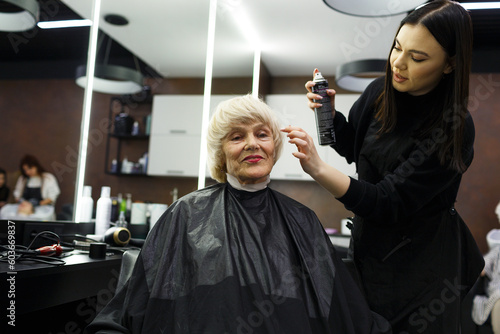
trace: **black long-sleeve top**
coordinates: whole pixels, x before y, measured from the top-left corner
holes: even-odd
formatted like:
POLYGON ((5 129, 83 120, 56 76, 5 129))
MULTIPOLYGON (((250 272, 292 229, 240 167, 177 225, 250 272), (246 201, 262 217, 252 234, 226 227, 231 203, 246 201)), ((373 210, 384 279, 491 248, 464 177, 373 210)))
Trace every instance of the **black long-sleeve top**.
MULTIPOLYGON (((332 147, 349 162, 356 162, 358 179, 352 178, 346 194, 339 199, 348 209, 355 213, 351 243, 354 260, 359 270, 369 305, 375 311, 389 319, 395 333, 403 332, 416 333, 457 333, 460 301, 479 275, 484 262, 470 231, 453 207, 459 187, 462 174, 439 162, 434 145, 443 141, 445 134, 437 128, 427 139, 420 136, 420 125, 426 121, 428 115, 442 99, 441 85, 429 93, 421 96, 415 96, 395 91, 398 118, 395 130, 379 136, 380 125, 374 116, 376 112, 375 101, 384 88, 384 77, 372 82, 351 109, 347 120, 340 112, 336 113, 334 121, 337 141, 332 147), (420 312, 432 309, 452 284, 460 286, 454 299, 449 298, 437 314, 431 314, 432 322, 420 312)), ((474 124, 468 112, 465 119, 464 141, 462 150, 464 163, 469 166, 473 158, 474 124)))
MULTIPOLYGON (((462 174, 440 163, 435 153, 430 154, 426 146, 430 139, 434 144, 443 140, 444 134, 436 130, 433 136, 425 140, 418 140, 412 135, 431 107, 441 97, 438 89, 423 96, 413 96, 395 91, 399 110, 398 124, 394 132, 380 138, 380 142, 373 144, 375 135, 372 130, 378 130, 378 124, 374 121, 375 107, 374 103, 384 87, 384 77, 374 81, 365 91, 349 112, 349 123, 342 114, 337 112, 335 118, 335 129, 339 142, 334 145, 334 149, 346 158, 348 162, 356 162, 359 176, 358 180, 352 179, 348 191, 340 200, 350 210, 367 220, 385 224, 400 223, 402 219, 435 208, 439 209, 452 207, 457 194, 462 174), (368 152, 362 148, 364 143, 370 145, 373 150, 368 152)), ((463 153, 464 164, 469 167, 473 158, 474 126, 471 114, 466 114, 463 153)))

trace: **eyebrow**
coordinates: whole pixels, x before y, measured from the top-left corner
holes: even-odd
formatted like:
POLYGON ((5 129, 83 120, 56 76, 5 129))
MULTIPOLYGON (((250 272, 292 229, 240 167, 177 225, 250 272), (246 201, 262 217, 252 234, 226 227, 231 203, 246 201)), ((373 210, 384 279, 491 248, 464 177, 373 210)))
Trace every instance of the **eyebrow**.
MULTIPOLYGON (((426 52, 413 49, 407 51, 410 51, 408 52, 420 54, 425 56, 430 57, 426 52)), ((398 45, 401 45, 397 38, 395 40, 398 45)))
MULTIPOLYGON (((272 133, 272 129, 266 124, 262 122, 256 122, 252 127, 252 131, 255 131, 256 129, 261 130, 265 128, 267 132, 267 130, 272 133)), ((226 134, 225 138, 227 138, 232 135, 236 133, 246 131, 245 127, 243 126, 239 126, 239 125, 231 128, 231 130, 226 134)))

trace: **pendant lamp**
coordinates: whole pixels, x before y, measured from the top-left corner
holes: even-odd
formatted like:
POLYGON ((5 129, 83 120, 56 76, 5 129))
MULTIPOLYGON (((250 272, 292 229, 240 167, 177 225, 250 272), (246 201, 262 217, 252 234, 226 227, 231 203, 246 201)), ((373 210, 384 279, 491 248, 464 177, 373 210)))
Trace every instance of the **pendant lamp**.
MULTIPOLYGON (((141 73, 135 70, 123 66, 113 65, 102 65, 96 64, 94 72, 94 78, 93 91, 110 94, 122 95, 127 94, 133 94, 141 92, 143 89, 143 77, 141 73)), ((77 67, 76 74, 77 78, 76 81, 77 85, 83 88, 86 86, 87 79, 86 74, 86 65, 81 65, 77 67)))
MULTIPOLYGON (((132 54, 130 54, 134 61, 135 69, 119 65, 108 64, 112 41, 110 37, 103 34, 98 49, 99 50, 103 40, 107 37, 107 45, 103 63, 102 64, 96 63, 94 73, 94 78, 93 91, 110 94, 120 95, 140 93, 143 89, 143 82, 144 78, 140 70, 137 58, 132 54)), ((76 81, 77 85, 83 88, 86 86, 87 79, 86 74, 86 65, 79 65, 76 70, 76 81)))
POLYGON ((355 16, 370 17, 379 17, 395 15, 406 13, 427 2, 423 0, 388 1, 384 0, 358 0, 354 1, 350 0, 323 0, 326 5, 335 10, 342 13, 355 16))
POLYGON ((35 0, 0 0, 0 31, 11 32, 17 32, 30 30, 36 26, 39 16, 39 3, 35 0))
POLYGON ((387 60, 383 59, 364 59, 346 63, 338 66, 336 73, 336 84, 340 87, 344 89, 356 92, 363 92, 368 85, 376 78, 385 74, 385 68, 387 60))

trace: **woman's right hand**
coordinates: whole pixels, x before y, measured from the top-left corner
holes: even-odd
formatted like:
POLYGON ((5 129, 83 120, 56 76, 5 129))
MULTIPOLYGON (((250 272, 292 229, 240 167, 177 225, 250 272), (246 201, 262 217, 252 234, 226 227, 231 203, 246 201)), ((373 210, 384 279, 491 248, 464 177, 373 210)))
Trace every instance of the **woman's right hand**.
MULTIPOLYGON (((315 110, 315 108, 320 108, 322 105, 319 101, 322 99, 322 95, 316 94, 312 92, 312 88, 315 84, 312 80, 306 82, 305 87, 306 88, 308 92, 306 95, 308 99, 309 100, 308 105, 310 109, 315 110), (314 101, 315 100, 319 102, 314 101)), ((335 115, 335 95, 336 93, 334 89, 329 89, 328 88, 327 93, 330 97, 331 101, 332 110, 333 118, 335 115)), ((315 75, 319 70, 317 68, 313 71, 313 79, 315 75)))

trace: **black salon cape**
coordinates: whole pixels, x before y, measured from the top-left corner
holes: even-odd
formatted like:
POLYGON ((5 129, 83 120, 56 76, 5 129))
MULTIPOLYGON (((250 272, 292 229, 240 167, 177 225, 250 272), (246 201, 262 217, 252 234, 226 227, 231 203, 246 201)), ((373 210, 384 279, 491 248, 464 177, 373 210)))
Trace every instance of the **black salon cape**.
POLYGON ((239 191, 225 183, 211 186, 184 196, 169 207, 149 234, 130 279, 88 327, 85 333, 93 333, 105 329, 126 333, 230 333, 307 334, 336 333, 340 334, 361 333, 391 333, 388 321, 371 312, 343 263, 337 256, 331 243, 315 214, 305 206, 269 188, 255 192, 239 191))

